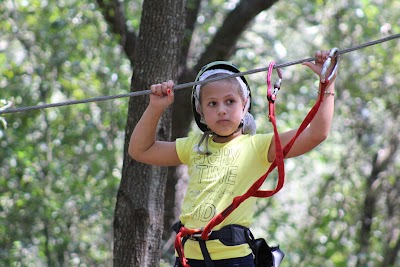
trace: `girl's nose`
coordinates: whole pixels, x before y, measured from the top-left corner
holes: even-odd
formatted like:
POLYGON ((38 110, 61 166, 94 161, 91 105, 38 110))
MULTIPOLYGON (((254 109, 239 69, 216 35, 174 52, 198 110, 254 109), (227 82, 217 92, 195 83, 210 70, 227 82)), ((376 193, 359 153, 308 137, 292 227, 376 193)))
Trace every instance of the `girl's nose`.
POLYGON ((226 113, 226 108, 222 105, 221 104, 218 108, 218 114, 221 115, 225 115, 226 113))

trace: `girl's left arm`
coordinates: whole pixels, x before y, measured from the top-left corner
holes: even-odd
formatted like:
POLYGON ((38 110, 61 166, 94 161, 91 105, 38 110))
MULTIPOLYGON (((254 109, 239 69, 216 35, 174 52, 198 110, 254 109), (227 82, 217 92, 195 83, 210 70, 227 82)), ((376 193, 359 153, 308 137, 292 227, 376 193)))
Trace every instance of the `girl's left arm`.
MULTIPOLYGON (((286 158, 299 156, 308 152, 317 146, 327 138, 331 127, 334 110, 335 77, 333 79, 325 90, 323 100, 314 118, 306 129, 300 134, 287 155, 286 158)), ((315 63, 307 62, 302 64, 308 67, 320 76, 323 65, 326 60, 329 56, 329 50, 315 52, 315 63)), ((294 137, 298 129, 294 129, 280 134, 279 136, 283 147, 294 137)), ((273 137, 268 153, 268 159, 271 163, 275 158, 275 148, 274 139, 273 137)), ((326 72, 330 74, 336 62, 333 58, 331 66, 326 72)))

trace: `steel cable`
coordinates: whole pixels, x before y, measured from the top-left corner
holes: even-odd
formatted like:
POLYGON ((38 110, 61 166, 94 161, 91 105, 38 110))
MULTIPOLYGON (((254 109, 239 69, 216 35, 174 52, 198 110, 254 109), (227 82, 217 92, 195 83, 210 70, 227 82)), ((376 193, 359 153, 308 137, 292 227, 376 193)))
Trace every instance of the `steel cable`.
MULTIPOLYGON (((0 108, 0 115, 2 114, 15 113, 49 108, 93 102, 96 102, 121 98, 129 97, 133 97, 150 94, 152 90, 144 90, 115 95, 103 96, 79 100, 72 100, 63 102, 55 103, 44 104, 32 106, 28 106, 15 108, 0 108)), ((205 81, 198 81, 175 85, 174 87, 174 91, 186 88, 190 88, 194 86, 203 84, 207 82, 212 82, 224 79, 253 74, 255 73, 268 71, 268 67, 264 67, 242 72, 233 74, 228 76, 212 78, 205 81)), ((400 37, 400 34, 396 34, 387 37, 372 41, 356 46, 338 51, 337 54, 340 55, 381 43, 389 41, 400 37)), ((306 62, 314 61, 316 59, 313 57, 303 59, 280 64, 275 65, 274 68, 282 68, 306 62)))

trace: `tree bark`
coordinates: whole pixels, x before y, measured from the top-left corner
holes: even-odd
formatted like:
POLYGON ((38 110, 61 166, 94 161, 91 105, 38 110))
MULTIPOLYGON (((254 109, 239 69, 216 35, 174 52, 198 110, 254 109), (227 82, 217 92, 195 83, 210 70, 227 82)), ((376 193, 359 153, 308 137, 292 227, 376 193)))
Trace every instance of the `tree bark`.
MULTIPOLYGON (((183 39, 180 61, 180 69, 182 69, 178 82, 179 84, 192 81, 196 74, 186 69, 187 58, 190 45, 198 14, 200 8, 201 0, 189 0, 186 7, 185 29, 183 39)), ((180 208, 176 200, 176 185, 180 177, 177 173, 175 167, 170 167, 168 170, 168 174, 164 206, 165 204, 164 215, 164 226, 163 239, 167 240, 170 236, 172 232, 170 227, 177 219, 177 212, 180 208)), ((177 92, 175 103, 180 103, 174 106, 172 114, 172 140, 174 140, 178 137, 183 137, 187 133, 190 122, 192 119, 191 113, 181 109, 181 103, 185 103, 185 106, 187 106, 190 94, 190 90, 186 89, 187 90, 177 92)))
MULTIPOLYGON (((166 183, 167 168, 141 164, 131 159, 127 152, 131 133, 141 116, 148 103, 148 97, 136 97, 130 99, 126 129, 123 169, 122 179, 118 193, 114 219, 114 266, 158 266, 160 258, 161 236, 163 228, 164 195, 166 183)), ((178 70, 183 32, 183 27, 185 0, 166 0, 162 1, 144 0, 140 32, 135 50, 131 90, 146 89, 153 83, 176 78, 178 74, 178 70)), ((161 118, 157 131, 157 138, 161 140, 169 140, 171 136, 171 108, 161 118)))

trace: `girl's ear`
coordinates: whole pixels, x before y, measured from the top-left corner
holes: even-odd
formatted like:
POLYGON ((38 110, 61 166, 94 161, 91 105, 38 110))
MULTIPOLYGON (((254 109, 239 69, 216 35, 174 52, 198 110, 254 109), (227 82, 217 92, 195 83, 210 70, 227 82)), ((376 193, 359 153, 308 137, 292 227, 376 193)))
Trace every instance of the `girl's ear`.
POLYGON ((201 104, 200 105, 196 107, 196 110, 197 112, 200 116, 200 122, 204 124, 206 124, 204 118, 204 116, 201 104))
POLYGON ((247 103, 249 100, 249 98, 246 98, 243 102, 243 111, 245 111, 247 104, 247 103))

